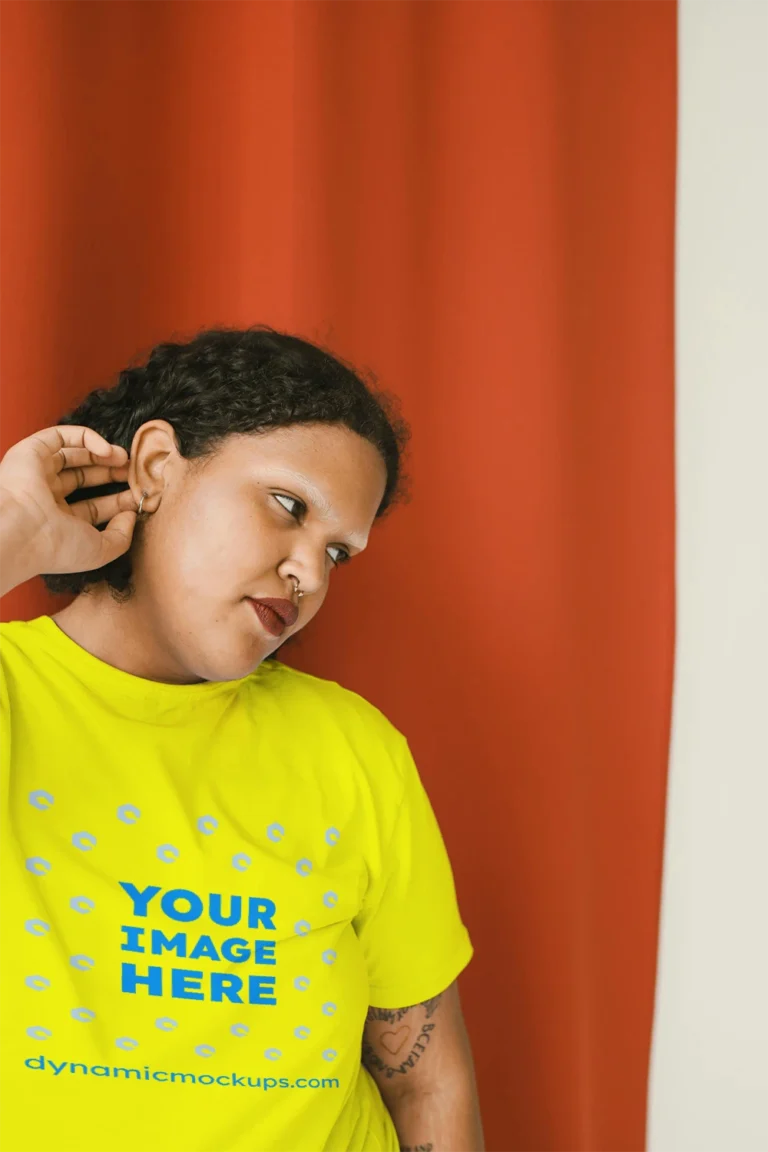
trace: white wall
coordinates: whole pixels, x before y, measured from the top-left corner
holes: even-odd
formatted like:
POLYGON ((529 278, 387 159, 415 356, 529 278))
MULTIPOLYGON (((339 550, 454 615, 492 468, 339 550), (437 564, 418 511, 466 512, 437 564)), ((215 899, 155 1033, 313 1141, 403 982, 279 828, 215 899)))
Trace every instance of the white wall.
POLYGON ((648 1146, 651 1152, 768 1152, 768 0, 679 0, 679 112, 676 268, 677 646, 656 1010, 650 1081, 648 1146))

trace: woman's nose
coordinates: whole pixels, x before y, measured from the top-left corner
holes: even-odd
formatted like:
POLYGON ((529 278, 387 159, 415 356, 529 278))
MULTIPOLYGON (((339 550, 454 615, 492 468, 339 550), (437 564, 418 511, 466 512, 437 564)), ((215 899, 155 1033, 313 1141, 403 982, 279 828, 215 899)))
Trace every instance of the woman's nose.
POLYGON ((293 564, 287 561, 281 573, 282 577, 290 579, 293 596, 296 592, 296 581, 298 581, 298 588, 306 596, 315 594, 324 587, 326 576, 326 566, 313 560, 298 562, 294 560, 293 564))

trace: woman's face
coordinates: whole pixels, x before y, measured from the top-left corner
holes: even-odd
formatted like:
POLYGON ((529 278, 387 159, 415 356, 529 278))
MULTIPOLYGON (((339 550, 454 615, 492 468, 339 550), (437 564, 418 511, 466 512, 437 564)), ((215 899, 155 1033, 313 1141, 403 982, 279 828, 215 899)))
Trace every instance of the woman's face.
POLYGON ((144 510, 150 513, 132 556, 135 590, 128 614, 165 665, 163 679, 183 681, 235 679, 248 674, 289 637, 307 625, 321 607, 336 569, 363 551, 386 485, 386 468, 377 448, 342 425, 294 425, 263 433, 230 436, 211 459, 188 461, 178 453, 171 424, 155 419, 140 427, 132 443, 129 482, 137 500, 145 490, 144 510), (278 636, 269 631, 249 600, 266 596, 291 600, 298 606, 298 619, 278 636), (296 600, 294 576, 305 596, 296 600))

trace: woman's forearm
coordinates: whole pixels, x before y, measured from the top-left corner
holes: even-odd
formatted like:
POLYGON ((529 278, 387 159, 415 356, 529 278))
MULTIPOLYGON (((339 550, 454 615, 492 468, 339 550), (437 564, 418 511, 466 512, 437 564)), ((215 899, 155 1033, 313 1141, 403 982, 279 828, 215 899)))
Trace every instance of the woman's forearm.
POLYGON ((35 530, 28 517, 10 493, 0 489, 0 596, 4 595, 18 585, 38 574, 32 554, 32 546, 35 530))
POLYGON ((484 1142, 473 1056, 460 1002, 458 981, 454 980, 442 993, 418 1004, 400 1009, 371 1007, 365 1025, 363 1041, 363 1062, 375 1080, 383 1100, 393 1119, 401 1148, 421 1152, 484 1152, 484 1142), (393 1053, 393 1040, 399 1047, 393 1053))
POLYGON ((484 1152, 484 1140, 478 1099, 474 1085, 465 1080, 460 1083, 447 1082, 433 1091, 401 1093, 385 1101, 398 1133, 401 1152, 484 1152))

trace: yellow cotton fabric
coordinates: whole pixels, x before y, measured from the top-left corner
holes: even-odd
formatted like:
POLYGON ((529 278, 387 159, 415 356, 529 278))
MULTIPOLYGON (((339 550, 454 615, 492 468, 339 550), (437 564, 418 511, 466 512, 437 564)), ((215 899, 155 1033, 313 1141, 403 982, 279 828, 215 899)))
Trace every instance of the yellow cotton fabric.
POLYGON ((268 660, 242 680, 176 686, 146 681, 101 662, 66 636, 50 617, 0 625, 2 732, 2 959, 2 1148, 7 1152, 396 1152, 397 1134, 374 1081, 359 1060, 367 1006, 398 1007, 418 1003, 446 989, 470 960, 473 949, 458 910, 451 869, 435 817, 404 738, 374 705, 337 684, 268 660))

